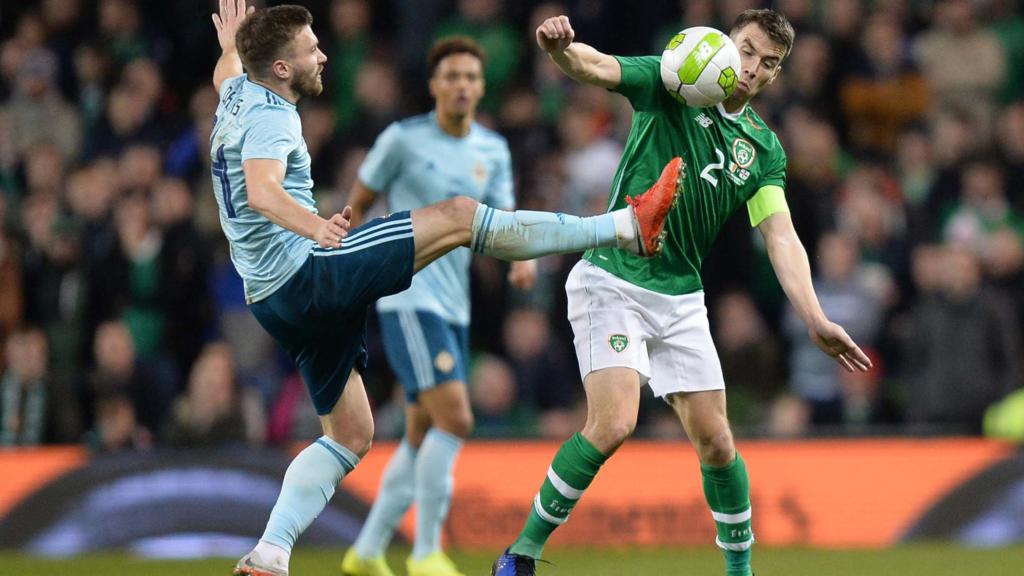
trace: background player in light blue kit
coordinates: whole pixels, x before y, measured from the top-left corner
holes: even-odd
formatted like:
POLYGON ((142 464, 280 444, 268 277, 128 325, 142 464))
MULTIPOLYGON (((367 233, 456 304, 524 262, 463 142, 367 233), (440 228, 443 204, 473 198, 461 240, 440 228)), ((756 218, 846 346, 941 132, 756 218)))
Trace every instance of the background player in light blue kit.
MULTIPOLYGON (((345 576, 393 576, 383 557, 397 524, 413 501, 416 505, 416 529, 414 547, 407 564, 409 576, 456 576, 460 574, 440 548, 440 535, 452 495, 454 462, 463 441, 471 433, 473 418, 465 382, 468 374, 469 278, 470 251, 459 247, 415 275, 409 290, 377 301, 387 359, 406 390, 406 434, 384 472, 375 503, 355 545, 347 552, 342 566, 345 576)), ((510 155, 504 137, 474 122, 476 107, 484 92, 482 48, 469 37, 451 37, 436 42, 427 58, 434 111, 391 124, 378 138, 360 169, 350 197, 353 224, 357 224, 379 195, 386 195, 390 211, 415 209, 462 194, 503 210, 515 207, 510 155)), ((515 287, 529 289, 537 276, 534 262, 514 262, 509 277, 515 287)))
POLYGON ((491 208, 463 195, 410 212, 405 210, 350 231, 351 207, 326 219, 318 215, 313 201, 310 162, 295 104, 300 98, 322 92, 321 74, 327 61, 311 28, 312 18, 304 7, 284 5, 256 12, 246 9, 244 0, 221 0, 219 14, 212 15, 222 52, 212 78, 220 97, 211 137, 212 177, 221 225, 229 241, 232 261, 244 282, 247 302, 259 322, 293 357, 313 400, 325 434, 297 455, 286 472, 282 488, 259 544, 238 562, 233 573, 255 576, 285 576, 293 543, 325 507, 338 484, 368 450, 373 436, 373 421, 360 374, 366 367, 365 328, 367 306, 379 298, 408 289, 414 273, 459 246, 470 246, 474 251, 509 260, 526 260, 549 253, 578 251, 597 246, 616 246, 650 256, 659 253, 664 220, 679 189, 680 171, 668 169, 650 192, 638 196, 628 208, 588 219, 540 212, 509 212, 491 208))

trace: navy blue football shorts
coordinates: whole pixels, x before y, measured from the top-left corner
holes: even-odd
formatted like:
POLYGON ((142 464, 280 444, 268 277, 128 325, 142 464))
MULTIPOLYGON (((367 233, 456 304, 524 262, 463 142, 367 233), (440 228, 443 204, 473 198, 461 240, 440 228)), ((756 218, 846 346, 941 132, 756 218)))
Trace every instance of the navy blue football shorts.
POLYGON ((469 353, 469 327, 448 322, 435 313, 409 309, 407 310, 381 311, 379 315, 385 351, 389 364, 403 385, 407 400, 411 403, 415 403, 420 392, 450 381, 467 382, 469 353))
POLYGON ((319 415, 329 414, 339 399, 353 369, 363 372, 367 367, 366 324, 368 306, 381 297, 401 292, 410 286, 414 270, 415 249, 410 211, 404 211, 369 222, 350 231, 339 249, 313 248, 305 263, 284 285, 268 297, 252 304, 250 308, 260 323, 286 350, 296 363, 319 415))

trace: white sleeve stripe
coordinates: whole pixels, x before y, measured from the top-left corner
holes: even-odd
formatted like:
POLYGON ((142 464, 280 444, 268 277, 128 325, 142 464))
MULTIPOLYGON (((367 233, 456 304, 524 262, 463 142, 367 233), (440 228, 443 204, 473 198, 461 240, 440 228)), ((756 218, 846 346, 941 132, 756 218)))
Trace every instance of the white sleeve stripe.
POLYGON ((550 465, 546 476, 556 490, 566 498, 573 500, 578 500, 583 494, 583 490, 579 490, 572 487, 559 477, 550 465))
POLYGON ((745 522, 751 520, 751 508, 748 507, 746 510, 735 514, 726 514, 712 511, 712 515, 715 521, 730 524, 735 524, 745 522))

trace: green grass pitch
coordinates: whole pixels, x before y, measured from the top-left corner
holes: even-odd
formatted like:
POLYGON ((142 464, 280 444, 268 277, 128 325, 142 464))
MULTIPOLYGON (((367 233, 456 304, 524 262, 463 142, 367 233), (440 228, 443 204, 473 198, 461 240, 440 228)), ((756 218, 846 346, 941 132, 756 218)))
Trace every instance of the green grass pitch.
MULTIPOLYGON (((755 551, 755 571, 759 576, 946 576, 1024 574, 1024 547, 970 549, 944 544, 900 546, 883 550, 830 550, 759 548, 755 551)), ((558 549, 550 551, 548 558, 554 565, 539 565, 539 576, 720 576, 723 572, 721 556, 715 549, 695 549, 620 550, 598 549, 558 549)), ((229 576, 235 559, 218 559, 195 561, 165 561, 143 560, 128 555, 108 554, 61 560, 45 560, 7 552, 0 554, 0 574, 7 576, 111 576, 229 576)), ((292 559, 291 576, 341 576, 338 567, 343 551, 298 549, 292 559)), ((453 557, 468 576, 486 576, 494 554, 475 553, 452 553, 453 557)), ((389 561, 398 576, 404 575, 404 551, 398 550, 389 554, 389 561)))

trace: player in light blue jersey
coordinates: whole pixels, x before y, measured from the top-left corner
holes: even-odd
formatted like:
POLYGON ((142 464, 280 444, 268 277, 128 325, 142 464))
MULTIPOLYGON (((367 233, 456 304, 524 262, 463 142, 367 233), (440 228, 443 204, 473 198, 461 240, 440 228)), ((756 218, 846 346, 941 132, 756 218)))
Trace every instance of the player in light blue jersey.
MULTIPOLYGON (((462 576, 440 548, 441 529, 451 500, 454 460, 474 423, 465 382, 468 376, 469 270, 471 252, 459 247, 415 275, 409 290, 377 301, 386 355, 406 391, 406 434, 385 470, 374 505, 353 547, 348 550, 341 568, 345 576, 394 576, 383 556, 399 521, 412 503, 416 504, 416 529, 413 552, 406 565, 409 576, 462 576)), ((506 139, 474 122, 476 107, 484 92, 482 48, 469 37, 454 37, 438 40, 427 57, 434 111, 391 124, 378 138, 359 170, 349 201, 353 208, 352 223, 357 223, 379 195, 385 195, 390 211, 417 209, 461 194, 502 209, 513 209, 514 201, 510 156, 506 139)), ((509 277, 514 286, 528 290, 537 276, 534 262, 514 262, 509 277)))
POLYGON ((374 425, 360 374, 366 368, 365 327, 367 307, 379 298, 408 289, 414 273, 459 246, 469 246, 476 252, 508 260, 528 260, 545 254, 579 251, 594 247, 618 247, 651 257, 659 252, 665 219, 680 187, 682 172, 675 161, 649 191, 636 197, 628 208, 590 218, 538 212, 510 212, 491 208, 463 194, 420 209, 399 212, 350 230, 351 207, 326 219, 318 215, 312 196, 310 162, 295 105, 301 98, 322 92, 321 73, 327 61, 311 28, 312 16, 304 7, 284 5, 258 11, 246 10, 245 0, 220 0, 220 11, 212 16, 222 51, 212 77, 220 99, 211 136, 212 177, 222 227, 229 241, 232 261, 244 281, 247 303, 262 326, 286 349, 296 363, 319 415, 324 435, 298 454, 287 469, 280 494, 258 545, 238 562, 233 573, 254 576, 287 576, 291 549, 298 537, 326 506, 340 481, 370 448, 374 425))

